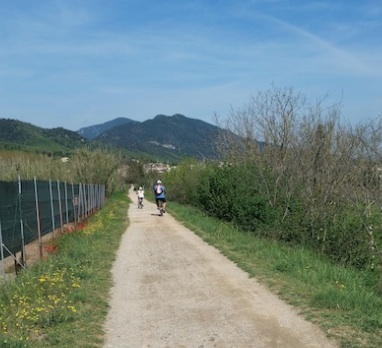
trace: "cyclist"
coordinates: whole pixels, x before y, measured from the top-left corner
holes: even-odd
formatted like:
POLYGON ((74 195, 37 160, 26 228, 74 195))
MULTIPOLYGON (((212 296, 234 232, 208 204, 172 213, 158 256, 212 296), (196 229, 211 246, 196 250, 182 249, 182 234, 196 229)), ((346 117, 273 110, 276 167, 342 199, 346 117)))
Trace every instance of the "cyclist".
POLYGON ((142 206, 143 207, 144 191, 142 187, 140 186, 137 191, 138 200, 138 204, 139 202, 142 206))
POLYGON ((166 189, 164 185, 162 184, 161 180, 157 180, 156 184, 154 186, 154 192, 157 208, 158 209, 160 209, 159 202, 161 201, 162 203, 163 211, 165 214, 166 204, 166 189))

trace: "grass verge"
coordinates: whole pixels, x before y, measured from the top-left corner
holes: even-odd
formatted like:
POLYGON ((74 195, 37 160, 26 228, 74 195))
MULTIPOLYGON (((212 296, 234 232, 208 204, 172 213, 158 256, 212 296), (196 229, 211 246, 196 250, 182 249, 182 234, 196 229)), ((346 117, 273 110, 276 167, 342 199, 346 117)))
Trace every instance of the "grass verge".
POLYGON ((344 348, 377 348, 382 347, 382 300, 376 272, 361 272, 336 266, 307 250, 295 248, 289 248, 284 245, 258 238, 253 234, 241 231, 228 224, 220 222, 206 216, 198 210, 171 202, 169 206, 171 214, 207 242, 214 246, 251 276, 256 278, 268 287, 281 298, 288 303, 298 308, 301 314, 314 323, 320 326, 329 337, 334 339, 344 348))
POLYGON ((125 193, 120 193, 113 196, 106 204, 104 208, 92 217, 77 232, 63 235, 54 241, 53 253, 45 260, 20 275, 13 281, 3 285, 0 289, 0 347, 5 348, 29 347, 33 348, 54 347, 75 347, 80 348, 101 347, 103 342, 103 326, 108 310, 108 300, 109 290, 112 285, 111 269, 122 235, 128 224, 126 211, 129 200, 125 193))

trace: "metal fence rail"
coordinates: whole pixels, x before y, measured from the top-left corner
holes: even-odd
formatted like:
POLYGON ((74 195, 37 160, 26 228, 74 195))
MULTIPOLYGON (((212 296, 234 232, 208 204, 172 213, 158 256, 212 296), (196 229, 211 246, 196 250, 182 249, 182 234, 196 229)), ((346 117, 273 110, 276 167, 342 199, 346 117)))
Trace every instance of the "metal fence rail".
POLYGON ((0 253, 2 265, 2 275, 5 280, 5 259, 10 257, 15 260, 15 266, 26 268, 26 260, 25 246, 32 241, 39 239, 40 253, 42 257, 42 237, 50 232, 54 234, 58 228, 63 232, 65 225, 74 224, 75 229, 79 222, 87 218, 102 207, 105 202, 105 185, 89 184, 69 184, 65 182, 53 181, 43 181, 35 180, 23 181, 19 178, 17 182, 0 182, 0 253), (21 257, 15 257, 18 252, 21 257))

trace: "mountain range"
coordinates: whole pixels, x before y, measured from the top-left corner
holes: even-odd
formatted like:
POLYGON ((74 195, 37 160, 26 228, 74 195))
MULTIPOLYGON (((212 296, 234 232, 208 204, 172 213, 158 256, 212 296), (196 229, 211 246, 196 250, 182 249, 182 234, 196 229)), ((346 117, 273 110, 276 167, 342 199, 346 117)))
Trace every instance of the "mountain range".
POLYGON ((126 118, 120 117, 104 123, 82 128, 75 132, 62 128, 44 129, 25 122, 9 119, 0 119, 0 147, 11 149, 21 149, 38 151, 60 155, 67 155, 76 148, 86 144, 101 144, 131 153, 139 154, 160 160, 175 161, 190 157, 195 158, 216 158, 217 154, 216 147, 218 137, 222 129, 206 122, 196 119, 189 118, 179 113, 172 116, 158 115, 152 119, 141 122, 126 118))
POLYGON ((76 132, 85 138, 92 140, 96 138, 104 132, 115 127, 122 125, 134 123, 138 123, 140 122, 136 121, 126 118, 120 117, 110 121, 100 124, 90 126, 81 128, 76 132))

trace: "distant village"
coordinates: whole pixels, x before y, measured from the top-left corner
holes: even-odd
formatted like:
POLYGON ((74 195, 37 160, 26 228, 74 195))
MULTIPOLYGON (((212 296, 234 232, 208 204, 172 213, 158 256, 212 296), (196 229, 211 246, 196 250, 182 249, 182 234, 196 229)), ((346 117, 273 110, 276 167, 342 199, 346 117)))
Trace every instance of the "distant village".
POLYGON ((143 166, 145 173, 147 173, 155 171, 158 173, 164 173, 169 172, 172 168, 176 168, 173 166, 171 166, 167 164, 161 163, 148 163, 143 166))

